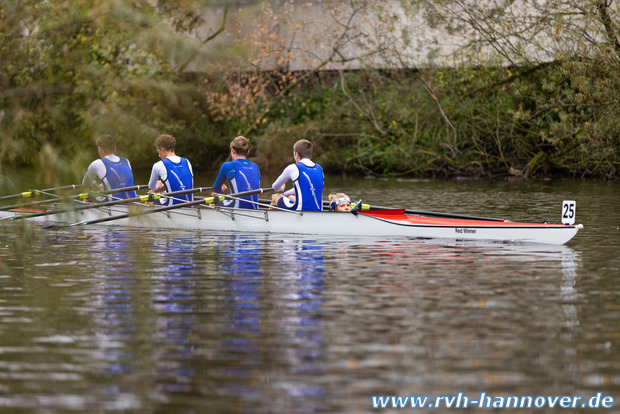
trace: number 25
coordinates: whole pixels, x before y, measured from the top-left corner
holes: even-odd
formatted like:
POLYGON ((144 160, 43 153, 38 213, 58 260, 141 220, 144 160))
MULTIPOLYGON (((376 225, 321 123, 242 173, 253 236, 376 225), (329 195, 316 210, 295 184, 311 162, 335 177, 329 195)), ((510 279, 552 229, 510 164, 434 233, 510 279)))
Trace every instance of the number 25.
POLYGON ((576 208, 576 202, 572 200, 565 200, 562 204, 562 224, 574 224, 575 220, 576 208))

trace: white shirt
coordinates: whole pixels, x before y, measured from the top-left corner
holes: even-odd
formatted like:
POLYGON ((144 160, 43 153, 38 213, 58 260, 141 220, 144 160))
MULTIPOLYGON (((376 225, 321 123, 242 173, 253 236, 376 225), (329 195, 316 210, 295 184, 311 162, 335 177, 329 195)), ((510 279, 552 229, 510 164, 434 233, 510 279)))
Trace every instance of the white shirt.
MULTIPOLYGON (((102 159, 97 159, 90 164, 83 178, 82 185, 89 186, 97 179, 103 180, 107 173, 107 169, 102 159)), ((105 157, 111 161, 116 163, 121 159, 114 154, 110 154, 105 157)))
MULTIPOLYGON (((294 181, 298 179, 300 174, 299 169, 295 164, 291 164, 286 167, 282 173, 271 186, 275 192, 280 192, 284 191, 286 182, 289 180, 294 181)), ((304 158, 299 161, 309 167, 312 167, 316 164, 308 158, 304 158)), ((285 195, 295 194, 294 188, 292 188, 283 193, 285 195)))
MULTIPOLYGON (((153 165, 151 174, 150 179, 148 185, 149 189, 153 190, 157 190, 157 182, 160 178, 162 182, 166 181, 168 177, 168 173, 163 160, 161 160, 153 165)), ((176 164, 180 162, 181 157, 175 155, 166 157, 171 161, 176 164)), ((193 176, 193 172, 191 164, 188 159, 188 166, 193 176)))

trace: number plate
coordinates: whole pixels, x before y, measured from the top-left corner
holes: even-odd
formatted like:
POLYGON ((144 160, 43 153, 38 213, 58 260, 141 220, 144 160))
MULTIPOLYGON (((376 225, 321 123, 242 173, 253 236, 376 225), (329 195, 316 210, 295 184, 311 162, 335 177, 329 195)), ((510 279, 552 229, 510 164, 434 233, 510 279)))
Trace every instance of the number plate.
POLYGON ((562 206, 562 224, 571 225, 575 224, 576 204, 575 200, 564 200, 562 206))

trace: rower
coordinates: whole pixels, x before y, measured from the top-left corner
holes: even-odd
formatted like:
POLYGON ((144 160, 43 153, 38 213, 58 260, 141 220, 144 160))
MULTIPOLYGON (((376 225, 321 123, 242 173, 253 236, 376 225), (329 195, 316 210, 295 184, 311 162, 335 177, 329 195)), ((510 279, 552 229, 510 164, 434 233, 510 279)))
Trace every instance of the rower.
POLYGON ((287 191, 282 194, 275 194, 274 198, 277 206, 284 209, 302 211, 321 211, 323 202, 322 193, 324 185, 324 176, 322 167, 318 164, 312 161, 313 144, 307 140, 303 139, 296 142, 293 147, 293 152, 295 163, 286 167, 282 173, 271 186, 275 191, 280 193, 284 191, 286 182, 290 180, 293 182, 294 188, 287 191), (295 194, 295 201, 291 201, 287 196, 291 194, 295 194))
MULTIPOLYGON (((171 135, 160 135, 155 141, 155 146, 161 160, 153 165, 150 178, 148 185, 150 192, 172 192, 193 189, 193 173, 191 163, 187 159, 176 155, 176 139, 171 135)), ((172 201, 164 198, 155 202, 160 205, 169 205, 192 201, 194 196, 190 194, 175 197, 172 201)))
MULTIPOLYGON (((116 141, 110 134, 104 134, 96 139, 96 144, 98 148, 98 152, 101 158, 94 161, 89 165, 82 182, 83 185, 89 187, 99 187, 99 189, 108 190, 133 186, 133 175, 129 161, 126 159, 115 155, 116 149, 116 141)), ((121 193, 113 194, 112 197, 118 199, 125 199, 137 197, 135 191, 130 191, 121 193)))
MULTIPOLYGON (((213 185, 214 195, 218 193, 221 194, 226 187, 225 183, 228 181, 231 193, 236 193, 259 189, 261 176, 259 168, 254 162, 248 160, 250 142, 246 137, 238 136, 230 142, 230 150, 232 161, 225 162, 221 167, 218 175, 213 185)), ((234 199, 222 201, 217 205, 228 207, 251 209, 258 209, 258 194, 238 199, 234 199)))

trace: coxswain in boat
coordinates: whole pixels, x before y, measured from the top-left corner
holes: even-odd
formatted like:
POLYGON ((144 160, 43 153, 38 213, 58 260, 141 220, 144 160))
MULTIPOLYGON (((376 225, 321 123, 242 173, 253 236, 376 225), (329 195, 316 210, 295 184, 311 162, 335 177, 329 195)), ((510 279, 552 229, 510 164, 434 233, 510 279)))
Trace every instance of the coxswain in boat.
POLYGON ((317 211, 321 211, 323 202, 322 193, 324 185, 324 176, 322 167, 318 164, 312 161, 313 144, 307 140, 303 139, 296 142, 293 147, 293 154, 295 162, 286 167, 282 173, 273 184, 272 187, 276 192, 281 193, 273 196, 274 203, 277 207, 290 210, 317 211), (287 181, 293 181, 293 188, 283 193, 287 181), (286 196, 294 194, 294 201, 286 196))
MULTIPOLYGON (((185 158, 176 155, 176 139, 171 135, 160 135, 155 141, 155 146, 161 159, 153 165, 150 178, 148 185, 150 192, 172 192, 186 190, 193 188, 193 173, 191 163, 185 158)), ((154 202, 158 205, 162 205, 179 204, 187 201, 188 202, 193 200, 192 194, 188 194, 175 197, 171 200, 162 197, 154 202)))
POLYGON ((351 201, 349 196, 343 193, 331 193, 328 197, 330 207, 330 211, 343 212, 351 212, 351 201))
MULTIPOLYGON (((97 138, 95 142, 98 148, 98 152, 101 158, 94 161, 90 164, 83 178, 82 184, 87 187, 96 188, 100 190, 108 190, 133 186, 133 173, 129 161, 125 158, 115 155, 116 149, 116 140, 110 134, 105 134, 97 138)), ((135 191, 112 194, 111 197, 125 199, 137 197, 135 191)))
MULTIPOLYGON (((261 176, 259 168, 254 162, 248 160, 250 142, 246 137, 238 136, 230 142, 230 150, 232 161, 225 162, 221 167, 218 175, 213 186, 214 194, 222 194, 225 188, 229 187, 232 194, 259 189, 261 176), (228 186, 225 185, 228 181, 228 186)), ((239 199, 225 200, 217 205, 228 207, 251 209, 258 209, 258 195, 253 195, 239 199)))

